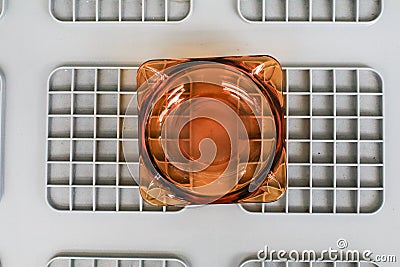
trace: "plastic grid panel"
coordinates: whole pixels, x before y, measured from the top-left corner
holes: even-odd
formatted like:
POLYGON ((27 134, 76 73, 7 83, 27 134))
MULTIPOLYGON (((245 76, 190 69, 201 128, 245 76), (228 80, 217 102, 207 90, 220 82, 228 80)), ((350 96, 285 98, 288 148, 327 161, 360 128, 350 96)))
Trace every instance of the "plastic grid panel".
POLYGON ((135 178, 139 176, 138 149, 138 131, 137 126, 124 130, 124 139, 122 133, 123 122, 127 120, 130 125, 138 125, 138 115, 137 108, 126 114, 126 110, 131 100, 137 107, 136 92, 136 67, 128 68, 120 68, 64 67, 56 70, 50 75, 48 83, 48 119, 46 185, 47 200, 50 206, 57 210, 64 211, 141 212, 171 212, 181 210, 175 207, 154 207, 143 201, 139 192, 139 188, 129 171, 133 169, 135 178), (123 153, 122 145, 131 147, 131 153, 123 153))
POLYGON ((253 23, 294 23, 372 23, 378 20, 383 12, 384 4, 383 0, 237 0, 238 10, 239 14, 245 21, 253 23))
MULTIPOLYGON (((374 70, 363 68, 287 68, 286 96, 288 101, 287 119, 289 186, 286 196, 277 202, 266 204, 243 204, 244 209, 250 212, 265 213, 270 212, 285 213, 369 213, 377 211, 383 203, 384 184, 383 143, 384 130, 383 109, 383 80, 374 70)), ((116 174, 107 176, 108 172, 100 167, 116 165, 126 167, 128 163, 118 161, 117 156, 107 154, 101 155, 110 161, 101 162, 93 145, 84 153, 74 151, 74 143, 81 141, 97 142, 104 141, 137 141, 137 132, 133 128, 131 134, 132 140, 120 140, 121 124, 113 127, 100 120, 118 119, 121 123, 124 118, 124 110, 130 98, 135 96, 135 68, 67 68, 57 69, 49 78, 49 104, 47 184, 48 194, 47 198, 50 205, 59 210, 81 211, 85 210, 100 211, 105 209, 101 206, 97 207, 97 202, 111 197, 96 189, 107 188, 116 190, 116 206, 112 205, 104 210, 112 211, 143 211, 151 207, 145 207, 139 195, 137 185, 128 183, 133 182, 128 173, 117 168, 116 174), (136 190, 137 194, 130 194, 132 202, 124 203, 125 198, 119 195, 120 189, 136 190), (89 119, 96 116, 89 129, 84 130, 84 124, 75 124, 81 119, 89 119), (93 101, 80 101, 81 97, 93 95, 93 101), (102 98, 106 97, 114 97, 114 105, 102 98), (64 151, 64 155, 57 155, 57 150, 64 151), (96 177, 97 170, 103 175, 96 177), (90 157, 90 161, 85 163, 86 157, 90 157)), ((137 125, 137 114, 127 115, 129 119, 136 119, 133 123, 137 125)), ((138 165, 136 155, 129 164, 138 165)))
POLYGON ((47 267, 92 267, 96 266, 100 267, 188 267, 188 265, 182 261, 178 259, 172 258, 150 258, 128 257, 56 257, 48 263, 47 267))
POLYGON ((248 260, 241 264, 240 267, 379 267, 379 265, 373 262, 359 261, 328 261, 310 262, 304 261, 300 262, 280 261, 266 261, 252 260, 248 260))
POLYGON ((375 71, 368 68, 286 68, 286 90, 285 94, 287 101, 286 111, 288 159, 288 191, 281 199, 273 203, 255 204, 243 204, 242 208, 247 212, 263 214, 272 213, 361 214, 368 214, 377 212, 384 205, 384 111, 383 78, 375 71))
POLYGON ((172 23, 182 22, 190 16, 193 7, 192 0, 49 0, 49 9, 50 13, 54 19, 60 22, 77 22, 94 23, 98 22, 107 23, 172 23))

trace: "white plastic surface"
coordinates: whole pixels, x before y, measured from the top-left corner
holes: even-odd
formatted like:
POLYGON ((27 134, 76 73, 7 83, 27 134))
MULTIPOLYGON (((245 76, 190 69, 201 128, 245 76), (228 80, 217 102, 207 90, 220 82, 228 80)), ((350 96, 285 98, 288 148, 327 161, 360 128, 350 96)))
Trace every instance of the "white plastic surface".
MULTIPOLYGON (((194 267, 211 267, 238 266, 245 258, 253 256, 266 245, 274 249, 313 249, 321 251, 335 245, 338 238, 347 238, 351 249, 369 249, 378 254, 400 254, 399 223, 400 225, 398 163, 400 149, 398 116, 400 112, 399 97, 400 74, 398 69, 400 40, 398 33, 398 12, 400 5, 399 0, 385 0, 385 12, 376 23, 367 27, 363 26, 290 24, 290 26, 245 23, 238 15, 235 0, 194 0, 192 17, 183 23, 162 25, 146 24, 61 24, 54 21, 49 14, 47 0, 14 0, 9 2, 6 14, 0 21, 0 34, 1 68, 7 80, 5 144, 5 189, 0 205, 0 255, 2 267, 46 266, 49 259, 60 253, 91 253, 95 254, 124 253, 128 254, 167 253, 178 255, 194 267), (369 66, 381 73, 385 81, 385 163, 386 169, 385 204, 379 212, 371 216, 287 216, 283 214, 272 216, 260 216, 246 213, 236 206, 211 206, 188 209, 179 213, 117 213, 59 213, 49 208, 46 202, 45 172, 46 164, 47 78, 54 69, 61 65, 135 66, 147 60, 160 58, 235 55, 269 54, 277 58, 286 66, 369 66)), ((398 263, 381 265, 380 267, 397 267, 398 263)))
POLYGON ((384 0, 237 0, 238 11, 243 20, 252 23, 321 23, 368 24, 376 22, 383 13, 384 5, 384 0))

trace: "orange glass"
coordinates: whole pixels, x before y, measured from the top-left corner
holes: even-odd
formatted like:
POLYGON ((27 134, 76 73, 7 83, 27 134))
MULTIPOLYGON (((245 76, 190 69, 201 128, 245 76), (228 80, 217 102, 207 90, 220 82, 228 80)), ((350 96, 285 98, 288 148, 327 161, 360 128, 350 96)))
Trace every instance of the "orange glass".
POLYGON ((274 58, 267 56, 245 56, 241 57, 206 58, 200 59, 169 59, 148 61, 139 68, 137 76, 139 119, 140 181, 140 191, 144 200, 153 205, 162 206, 170 205, 179 206, 218 203, 229 203, 270 202, 279 199, 286 190, 286 163, 283 83, 283 73, 280 65, 274 58))

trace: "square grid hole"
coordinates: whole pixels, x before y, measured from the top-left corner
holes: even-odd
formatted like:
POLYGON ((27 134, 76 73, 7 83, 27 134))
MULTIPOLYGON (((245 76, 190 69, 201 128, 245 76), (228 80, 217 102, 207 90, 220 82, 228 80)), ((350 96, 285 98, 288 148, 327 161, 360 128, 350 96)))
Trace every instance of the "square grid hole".
POLYGON ((97 96, 97 114, 102 115, 117 115, 118 111, 118 95, 116 94, 100 94, 100 92, 97 96))
MULTIPOLYGON (((243 17, 248 20, 251 21, 262 21, 264 20, 263 15, 263 0, 252 1, 240 0, 240 3, 239 1, 241 7, 240 11, 243 17)), ((283 2, 281 1, 274 1, 280 4, 279 2, 283 2)))
POLYGON ((358 18, 357 17, 357 8, 356 1, 352 0, 336 0, 335 10, 336 16, 336 21, 351 21, 355 22, 358 18))
POLYGON ((92 185, 93 183, 93 165, 91 164, 73 164, 72 167, 72 184, 75 185, 92 185))
POLYGON ((312 208, 313 212, 320 213, 332 213, 334 209, 334 190, 317 190, 315 188, 312 192, 312 208))
POLYGON ((313 0, 312 19, 314 21, 332 21, 333 17, 333 0, 313 0))
POLYGON ((69 138, 71 134, 71 118, 69 117, 51 117, 49 118, 48 131, 48 136, 51 138, 69 138))
POLYGON ((333 116, 334 114, 334 99, 333 95, 313 95, 312 98, 312 115, 315 116, 333 116))
POLYGON ((338 117, 336 120, 336 139, 341 140, 357 140, 358 138, 358 120, 356 119, 352 119, 342 118, 338 117))
POLYGON ((285 21, 286 19, 286 3, 285 1, 277 0, 266 0, 265 3, 265 20, 268 21, 285 21))
POLYGON ((104 21, 117 21, 119 18, 119 10, 118 8, 119 4, 119 0, 99 0, 99 5, 98 10, 99 8, 98 16, 99 20, 104 21))
POLYGON ((70 180, 70 164, 64 164, 52 163, 54 164, 49 164, 47 167, 47 183, 51 185, 68 185, 70 180))
POLYGON ((290 163, 310 163, 310 143, 308 142, 289 142, 287 143, 288 149, 288 159, 290 163))
POLYGON ((145 17, 144 15, 145 20, 150 21, 163 21, 166 19, 165 12, 166 8, 164 0, 147 0, 146 4, 145 5, 145 17))
POLYGON ((316 93, 318 92, 323 93, 332 93, 334 90, 334 80, 333 71, 331 70, 313 70, 312 73, 312 91, 316 93))
POLYGON ((341 93, 356 93, 358 90, 358 72, 355 70, 335 70, 336 84, 336 92, 341 93))
MULTIPOLYGON (((72 81, 72 70, 70 69, 66 69, 60 68, 53 73, 49 81, 49 90, 50 92, 55 91, 64 91, 68 92, 71 91, 72 81)), ((57 2, 61 2, 63 1, 59 1, 57 2)))
POLYGON ((75 10, 76 16, 76 20, 79 21, 92 21, 96 20, 96 0, 76 0, 76 12, 75 10))
POLYGON ((358 150, 357 152, 358 144, 355 142, 339 142, 337 143, 336 144, 336 162, 340 164, 346 164, 357 163, 358 159, 358 150))
POLYGON ((289 165, 288 168, 288 177, 291 177, 288 181, 289 185, 289 187, 309 187, 310 185, 310 166, 289 165))
POLYGON ((289 136, 288 136, 290 140, 295 139, 310 139, 310 119, 294 118, 289 118, 287 119, 289 134, 289 136))
POLYGON ((288 99, 287 103, 289 111, 289 116, 305 116, 310 115, 310 96, 308 95, 290 95, 286 98, 288 99))
POLYGON ((49 101, 48 105, 49 105, 48 113, 52 115, 67 115, 71 114, 71 94, 50 94, 49 97, 49 101))
POLYGON ((312 147, 312 162, 315 163, 329 163, 327 164, 333 163, 334 155, 334 145, 333 143, 323 142, 313 142, 312 147))
POLYGON ((310 91, 310 70, 300 70, 290 69, 286 71, 288 86, 288 92, 302 92, 309 93, 310 91))
POLYGON ((360 177, 362 177, 361 181, 361 187, 374 188, 378 188, 383 189, 384 183, 383 177, 384 175, 384 171, 383 167, 379 166, 370 166, 366 165, 368 166, 361 166, 360 169, 360 177))
POLYGON ((74 20, 73 9, 73 1, 71 0, 55 0, 50 2, 51 6, 50 11, 54 17, 55 18, 60 21, 72 21, 74 20))
POLYGON ((308 21, 310 16, 309 10, 310 12, 309 4, 310 6, 309 0, 293 0, 288 2, 289 4, 288 8, 289 12, 289 18, 288 16, 289 21, 308 21))
POLYGON ((336 187, 341 188, 357 188, 358 186, 358 167, 356 166, 343 166, 339 165, 335 167, 336 169, 336 187))
POLYGON ((333 166, 315 165, 317 166, 312 166, 312 186, 315 187, 332 188, 334 185, 334 168, 333 166))
POLYGON ((308 189, 289 189, 288 194, 289 198, 288 207, 289 212, 300 213, 306 213, 310 211, 310 190, 308 189))
POLYGON ((330 119, 314 118, 312 121, 312 136, 313 140, 332 140, 334 137, 334 119, 330 119))

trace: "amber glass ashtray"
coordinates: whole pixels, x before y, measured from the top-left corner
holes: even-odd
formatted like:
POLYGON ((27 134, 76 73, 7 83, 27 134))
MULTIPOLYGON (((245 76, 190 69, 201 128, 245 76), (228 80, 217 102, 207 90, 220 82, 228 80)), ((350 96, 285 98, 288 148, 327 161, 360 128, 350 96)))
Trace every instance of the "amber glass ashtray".
POLYGON ((144 200, 153 205, 166 206, 170 205, 179 206, 218 203, 232 203, 271 202, 280 198, 286 190, 286 167, 284 107, 284 99, 282 91, 283 77, 281 66, 275 59, 268 56, 245 56, 240 57, 205 58, 197 59, 174 59, 152 60, 145 63, 139 68, 137 76, 139 119, 139 147, 140 157, 139 182, 141 194, 144 200))

